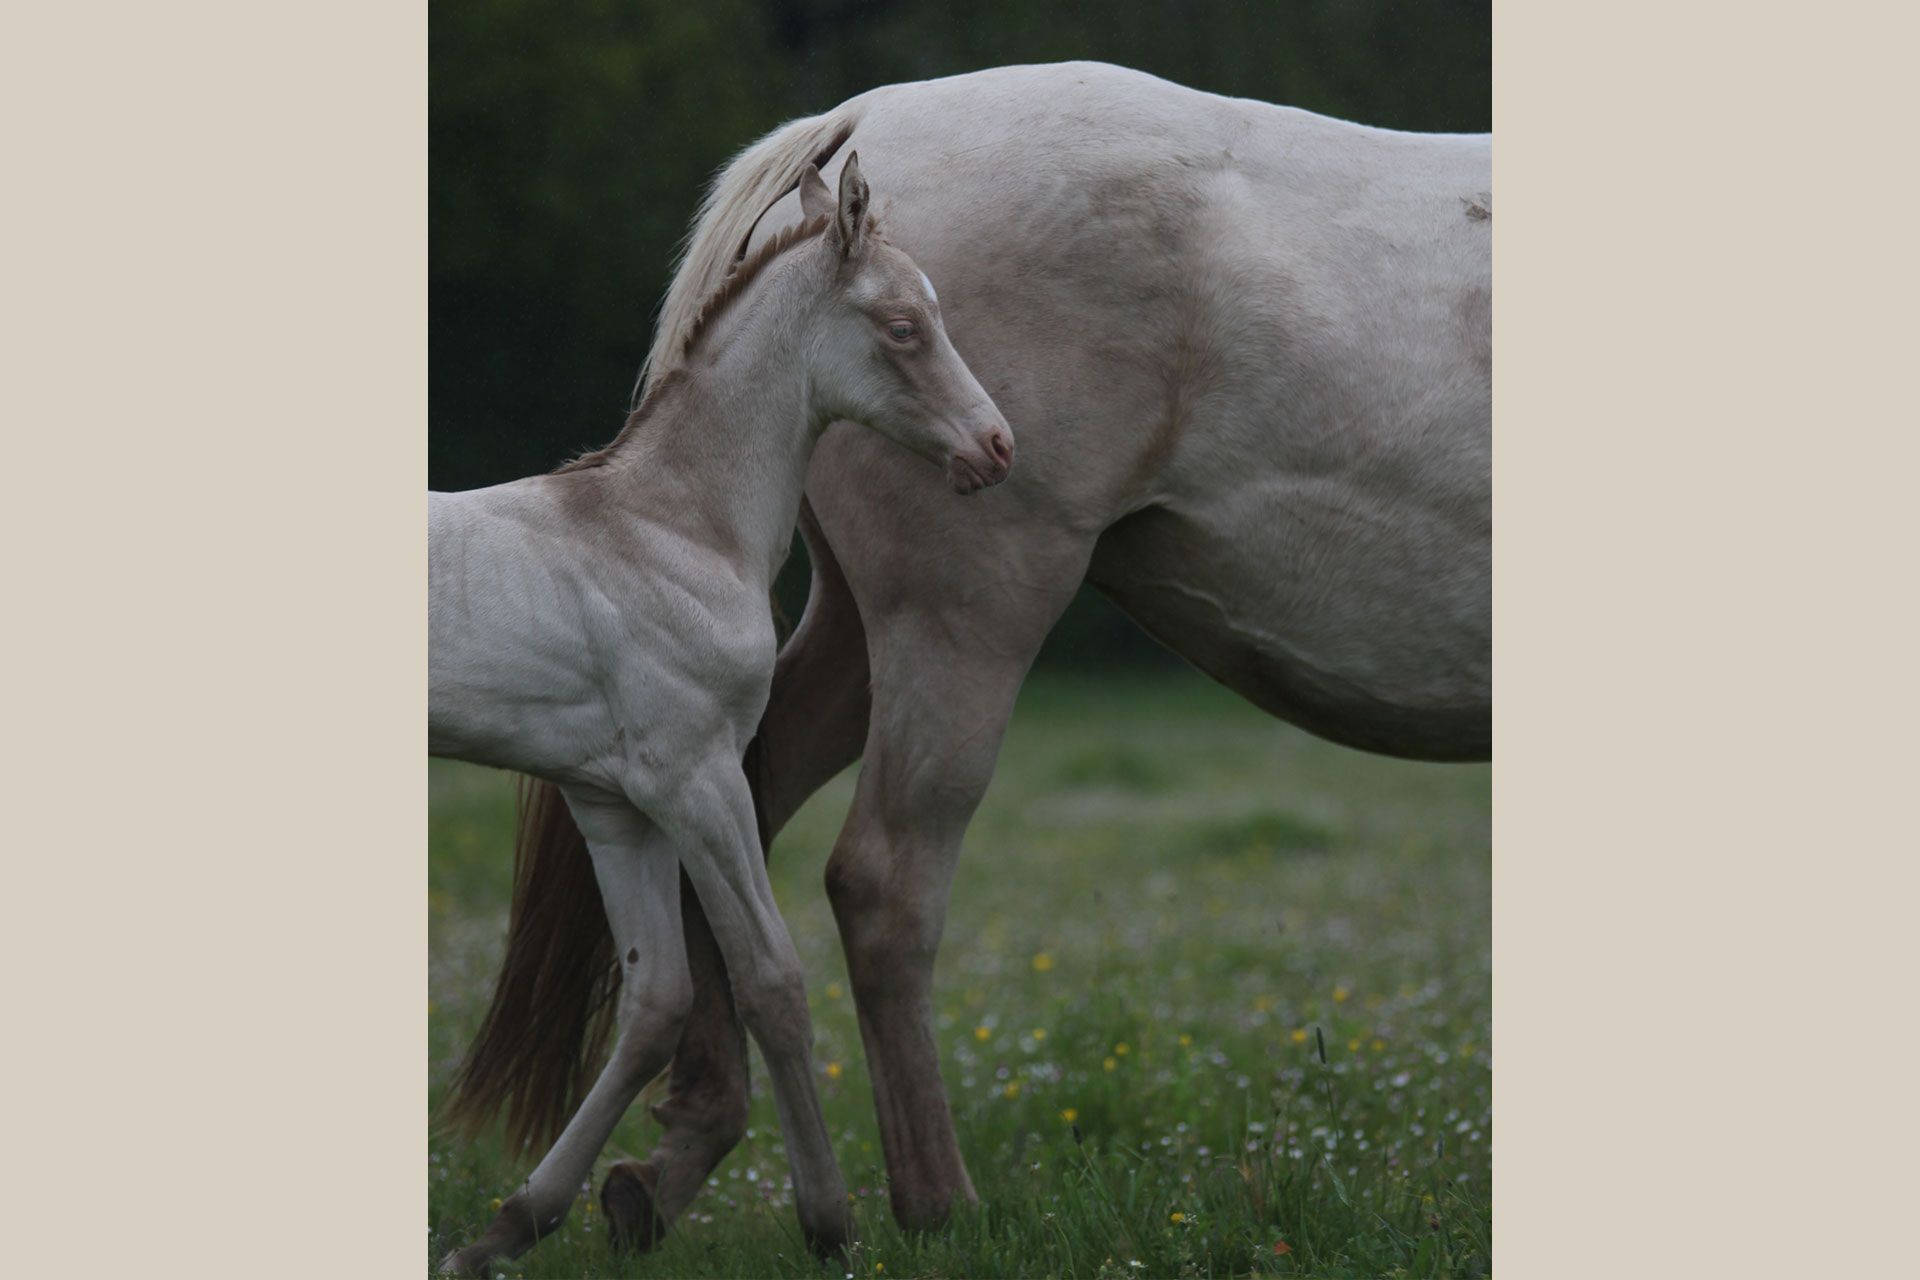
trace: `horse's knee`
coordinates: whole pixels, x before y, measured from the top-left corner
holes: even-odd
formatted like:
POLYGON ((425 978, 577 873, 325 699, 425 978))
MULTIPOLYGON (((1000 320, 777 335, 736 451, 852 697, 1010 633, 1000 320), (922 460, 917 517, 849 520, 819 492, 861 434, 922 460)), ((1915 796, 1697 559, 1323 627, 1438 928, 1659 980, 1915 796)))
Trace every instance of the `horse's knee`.
POLYGON ((837 914, 848 913, 860 915, 883 898, 886 876, 884 870, 854 841, 843 835, 831 853, 825 866, 824 881, 830 904, 837 914))
POLYGON ((670 1094, 651 1109, 662 1124, 715 1145, 723 1153, 739 1143, 746 1131, 750 1103, 746 1048, 733 1006, 724 999, 712 1000, 710 991, 707 999, 697 999, 695 1008, 684 1028, 675 1051, 670 1094))
POLYGON ((701 1074, 682 1081, 677 1078, 668 1097, 651 1108, 653 1116, 668 1129, 696 1136, 700 1142, 723 1154, 739 1144, 746 1134, 750 1109, 750 1095, 744 1075, 701 1074))
POLYGON ((931 973, 944 922, 944 896, 916 892, 901 892, 902 878, 892 874, 893 860, 907 851, 858 846, 843 842, 828 862, 824 879, 854 980, 867 993, 895 984, 917 985, 923 972, 931 973))

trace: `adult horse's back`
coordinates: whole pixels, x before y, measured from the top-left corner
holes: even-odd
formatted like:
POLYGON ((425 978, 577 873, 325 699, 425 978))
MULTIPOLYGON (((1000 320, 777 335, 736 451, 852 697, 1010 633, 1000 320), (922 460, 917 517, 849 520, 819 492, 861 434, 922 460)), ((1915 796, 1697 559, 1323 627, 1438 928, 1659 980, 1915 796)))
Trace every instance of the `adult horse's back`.
MULTIPOLYGON (((1381 131, 1252 101, 1220 98, 1101 64, 1017 67, 872 91, 823 116, 791 123, 740 155, 716 182, 663 311, 648 376, 664 373, 697 304, 735 259, 800 217, 791 186, 813 160, 831 173, 851 145, 889 197, 879 212, 888 235, 939 280, 948 332, 1021 439, 1021 466, 1003 487, 971 504, 933 502, 936 480, 841 424, 829 429, 810 473, 805 531, 816 568, 807 613, 783 653, 749 766, 768 837, 822 782, 865 753, 855 800, 826 871, 867 1046, 897 1219, 928 1226, 972 1193, 945 1102, 931 1015, 931 975, 960 839, 987 784, 1015 695, 1040 644, 1083 580, 1094 582, 1158 638, 1261 707, 1327 738, 1374 751, 1424 759, 1484 759, 1490 750, 1490 138, 1381 131)), ((608 1204, 650 1236, 649 1207, 673 1219, 744 1124, 745 1074, 723 982, 711 981, 676 1061, 663 1141, 646 1163, 616 1167, 608 1204)), ((583 858, 564 839, 523 846, 525 893, 578 894, 583 858)), ((516 970, 511 949, 496 1003, 536 999, 537 966, 516 970)), ((526 1065, 564 1082, 574 1045, 557 1043, 526 1065)), ((691 917, 690 952, 712 977, 715 953, 691 917)))

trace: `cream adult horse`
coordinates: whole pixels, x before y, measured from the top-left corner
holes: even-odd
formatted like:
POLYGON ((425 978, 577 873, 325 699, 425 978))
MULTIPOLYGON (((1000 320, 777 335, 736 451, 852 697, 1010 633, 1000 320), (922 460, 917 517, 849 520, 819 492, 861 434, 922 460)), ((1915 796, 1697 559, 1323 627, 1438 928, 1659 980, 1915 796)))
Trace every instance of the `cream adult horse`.
MULTIPOLYGON (((1263 709, 1327 738, 1374 752, 1431 760, 1483 759, 1490 753, 1490 138, 1387 132, 1248 100, 1220 98, 1098 63, 1012 68, 880 89, 778 130, 740 154, 717 178, 669 295, 648 366, 651 382, 668 374, 696 301, 733 262, 801 215, 791 187, 813 161, 827 168, 851 141, 886 183, 888 231, 940 280, 950 334, 1022 437, 1021 474, 980 504, 928 502, 929 478, 858 430, 830 427, 809 474, 801 525, 816 567, 805 617, 784 650, 747 765, 765 837, 824 782, 864 753, 856 794, 826 875, 854 986, 898 1221, 926 1227, 974 1196, 945 1100, 932 1015, 932 973, 956 859, 1029 663, 1082 581, 1093 582, 1160 640, 1263 709)), ((644 1241, 682 1209, 745 1125, 745 1054, 704 925, 690 913, 686 935, 703 992, 677 1050, 661 1141, 646 1162, 615 1165, 604 1198, 624 1237, 644 1241)), ((539 1009, 555 1033, 513 1063, 515 1078, 562 1095, 593 1012, 586 986, 540 979, 612 953, 607 940, 531 928, 511 942, 494 1006, 506 1026, 539 1009)), ((520 848, 524 900, 590 904, 594 886, 564 817, 549 809, 520 848)))
POLYGON ((478 1241, 448 1256, 443 1269, 470 1273, 523 1251, 558 1226, 603 1144, 644 1083, 665 1068, 695 997, 680 925, 683 868, 725 959, 733 999, 769 1063, 802 1226, 817 1247, 834 1248, 850 1238, 847 1199, 811 1077, 812 1038, 800 963, 767 881, 742 755, 766 704, 776 647, 767 590, 789 547, 809 461, 829 421, 854 421, 946 468, 953 488, 969 494, 1008 475, 1013 446, 1003 418, 950 344, 927 277, 871 227, 866 185, 849 157, 834 200, 813 168, 802 174, 810 219, 762 245, 681 329, 676 373, 658 380, 612 446, 549 475, 473 492, 430 495, 430 752, 529 773, 557 786, 585 838, 622 971, 618 1036, 609 1061, 556 1143, 478 1241))

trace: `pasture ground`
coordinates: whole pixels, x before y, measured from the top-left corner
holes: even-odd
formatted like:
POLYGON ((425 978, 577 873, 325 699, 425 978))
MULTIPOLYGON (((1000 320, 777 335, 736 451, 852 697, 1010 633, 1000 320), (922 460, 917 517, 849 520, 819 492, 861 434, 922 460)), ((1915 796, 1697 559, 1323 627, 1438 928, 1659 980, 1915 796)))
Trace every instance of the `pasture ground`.
MULTIPOLYGON (((595 1197, 609 1160, 649 1152, 658 1127, 639 1105, 628 1114, 563 1231, 497 1274, 535 1277, 1484 1276, 1491 1226, 1489 770, 1388 761, 1329 745, 1270 719, 1195 674, 1090 681, 1039 674, 1029 682, 958 870, 934 996, 945 1076, 964 1153, 983 1203, 938 1234, 914 1238, 892 1224, 861 1042, 821 873, 852 792, 852 770, 823 790, 775 842, 772 879, 809 974, 819 1086, 863 1240, 845 1265, 821 1266, 800 1245, 765 1069, 755 1053, 752 1128, 663 1248, 640 1258, 612 1255, 595 1197)), ((431 774, 429 1054, 435 1104, 483 1010, 504 930, 514 803, 507 775, 434 761, 431 774)), ((428 1264, 477 1231, 524 1172, 494 1139, 470 1143, 435 1132, 429 1139, 428 1264)))

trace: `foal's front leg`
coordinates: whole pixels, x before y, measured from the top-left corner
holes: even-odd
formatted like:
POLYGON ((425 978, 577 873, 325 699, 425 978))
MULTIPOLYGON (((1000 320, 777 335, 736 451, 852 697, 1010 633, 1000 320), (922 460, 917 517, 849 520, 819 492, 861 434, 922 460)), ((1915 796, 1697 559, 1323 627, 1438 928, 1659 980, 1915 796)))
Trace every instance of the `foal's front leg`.
POLYGON ((833 1154, 811 1067, 812 1034, 801 964, 772 893, 760 847, 751 792, 737 759, 720 756, 695 773, 660 809, 661 823, 675 835, 687 874, 695 888, 725 962, 740 1015, 766 1058, 788 1154, 801 1225, 812 1246, 823 1253, 838 1250, 853 1238, 844 1181, 833 1154))
MULTIPOLYGON (((587 840, 622 967, 617 1040, 606 1066, 555 1144, 516 1193, 505 1201, 485 1233, 474 1243, 449 1255, 440 1265, 443 1272, 483 1275, 492 1260, 517 1256, 557 1229, 611 1132, 643 1086, 665 1068, 693 998, 681 924, 679 861, 667 838, 623 798, 568 792, 568 806, 587 840)), ((598 928, 594 921, 580 921, 581 928, 598 928)))

